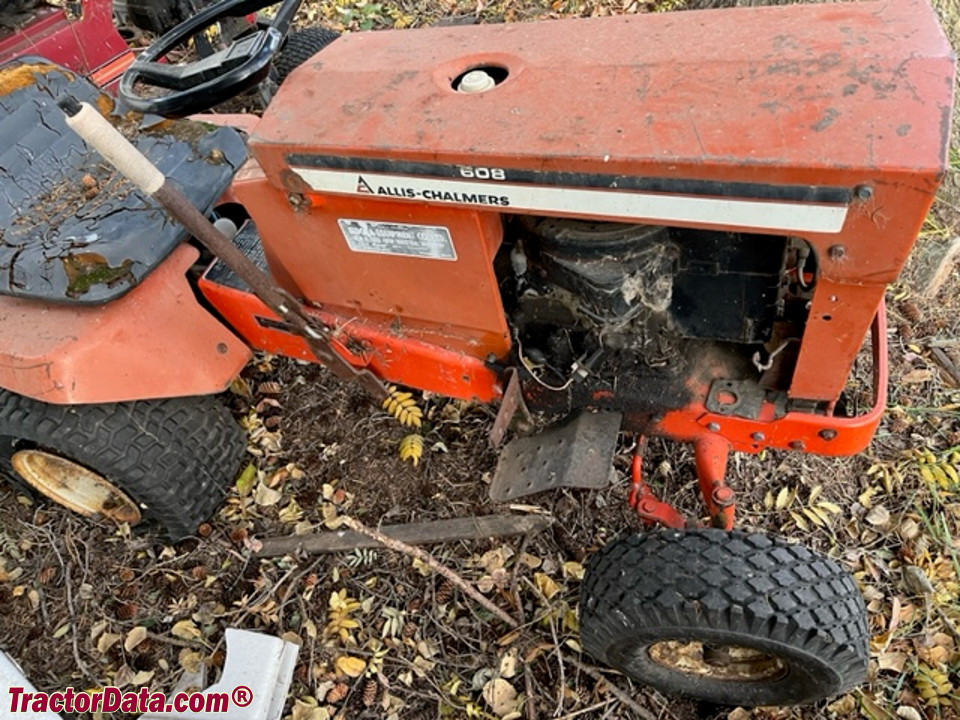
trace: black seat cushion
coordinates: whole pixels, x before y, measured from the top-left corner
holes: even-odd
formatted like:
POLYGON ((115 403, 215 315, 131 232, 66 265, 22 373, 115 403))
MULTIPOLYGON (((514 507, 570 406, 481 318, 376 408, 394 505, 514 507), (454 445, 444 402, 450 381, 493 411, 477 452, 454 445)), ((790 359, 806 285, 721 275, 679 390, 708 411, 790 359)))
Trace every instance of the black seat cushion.
POLYGON ((86 79, 39 58, 22 58, 0 67, 0 294, 56 302, 98 304, 120 297, 137 284, 187 237, 187 232, 151 199, 130 184, 68 128, 56 101, 67 93, 97 106, 201 210, 208 211, 228 186, 236 170, 247 159, 244 141, 235 130, 187 120, 168 121, 157 118, 151 126, 143 117, 125 112, 86 79))

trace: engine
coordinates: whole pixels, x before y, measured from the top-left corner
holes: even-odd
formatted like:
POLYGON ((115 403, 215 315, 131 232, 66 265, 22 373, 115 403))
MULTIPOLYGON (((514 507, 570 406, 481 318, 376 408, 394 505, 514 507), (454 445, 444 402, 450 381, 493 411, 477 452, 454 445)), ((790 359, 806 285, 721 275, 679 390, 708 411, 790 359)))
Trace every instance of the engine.
POLYGON ((727 374, 748 373, 754 353, 766 356, 762 346, 772 338, 776 321, 786 319, 789 301, 786 267, 796 255, 790 240, 783 236, 731 233, 660 226, 595 222, 565 219, 521 217, 513 220, 507 234, 514 239, 500 258, 501 288, 524 374, 524 391, 537 407, 562 412, 577 406, 610 406, 643 414, 654 408, 681 406, 688 396, 684 381, 694 364, 721 360, 727 374))

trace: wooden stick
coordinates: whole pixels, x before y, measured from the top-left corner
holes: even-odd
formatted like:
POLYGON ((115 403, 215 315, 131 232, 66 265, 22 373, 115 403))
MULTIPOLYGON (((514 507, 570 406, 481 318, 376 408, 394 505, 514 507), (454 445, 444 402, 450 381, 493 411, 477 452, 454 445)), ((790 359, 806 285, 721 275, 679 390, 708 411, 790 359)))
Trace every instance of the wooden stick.
POLYGON ((375 540, 389 549, 406 554, 419 560, 444 577, 453 584, 462 590, 464 594, 471 598, 511 627, 515 628, 520 625, 516 620, 492 602, 456 573, 439 562, 429 554, 413 546, 398 540, 363 524, 349 516, 343 516, 340 521, 352 530, 375 540))
POLYGON ((935 360, 952 379, 956 387, 960 387, 960 369, 942 349, 933 345, 930 349, 935 360))
POLYGON ((950 275, 955 265, 960 259, 960 238, 954 238, 931 271, 923 285, 921 295, 928 299, 934 298, 938 293, 950 275))
MULTIPOLYGON (((438 543, 450 541, 532 534, 542 531, 552 524, 552 518, 546 516, 492 515, 388 526, 379 529, 382 535, 409 545, 438 543)), ((343 530, 263 539, 261 549, 256 553, 258 557, 274 557, 301 552, 314 553, 343 552, 359 548, 375 547, 382 544, 380 540, 360 531, 351 532, 343 530)))

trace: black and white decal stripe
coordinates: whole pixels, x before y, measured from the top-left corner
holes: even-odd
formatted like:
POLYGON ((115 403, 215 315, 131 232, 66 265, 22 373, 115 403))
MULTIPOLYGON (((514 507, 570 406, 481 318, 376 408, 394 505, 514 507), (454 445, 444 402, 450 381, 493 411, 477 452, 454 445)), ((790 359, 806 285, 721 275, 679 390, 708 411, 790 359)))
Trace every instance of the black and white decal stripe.
POLYGON ((422 200, 427 192, 429 201, 480 206, 490 209, 600 216, 630 221, 700 224, 770 231, 838 233, 845 223, 851 194, 846 188, 807 186, 787 186, 569 173, 505 170, 505 181, 459 180, 459 166, 400 162, 361 158, 292 155, 288 158, 292 168, 312 189, 329 193, 370 196, 364 186, 411 192, 405 199, 422 200), (445 192, 459 196, 474 195, 508 199, 508 204, 496 208, 497 203, 485 202, 469 203, 437 196, 445 192), (389 167, 403 172, 384 172, 389 167))

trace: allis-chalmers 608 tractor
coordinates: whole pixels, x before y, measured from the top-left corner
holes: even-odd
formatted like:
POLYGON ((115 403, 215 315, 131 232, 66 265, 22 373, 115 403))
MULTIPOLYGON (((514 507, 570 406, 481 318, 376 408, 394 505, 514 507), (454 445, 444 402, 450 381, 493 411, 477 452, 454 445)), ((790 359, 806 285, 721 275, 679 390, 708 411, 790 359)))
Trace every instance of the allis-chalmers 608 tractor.
POLYGON ((241 463, 245 438, 217 398, 257 349, 321 363, 383 402, 390 383, 494 405, 493 444, 501 445, 515 415, 533 419, 504 444, 490 494, 503 501, 561 486, 598 487, 607 483, 619 432, 691 443, 710 529, 693 525, 646 486, 636 454, 629 502, 643 521, 665 527, 610 542, 590 561, 580 603, 582 645, 594 656, 644 683, 685 695, 744 706, 811 702, 854 686, 866 675, 868 634, 863 601, 852 578, 831 559, 781 539, 733 530, 735 495, 724 479, 728 454, 773 448, 826 455, 852 455, 867 446, 883 412, 887 375, 883 293, 904 264, 942 176, 949 134, 954 69, 951 51, 926 0, 769 7, 350 34, 332 42, 290 75, 262 117, 212 115, 186 120, 264 78, 299 2, 284 1, 271 21, 200 61, 163 62, 170 49, 214 22, 260 10, 264 0, 223 0, 161 37, 125 71, 116 99, 45 57, 24 56, 0 67, 0 468, 75 511, 131 522, 152 517, 175 539, 190 535, 214 510, 241 463), (839 410, 848 374, 868 332, 871 336, 875 405, 857 417, 839 410))

